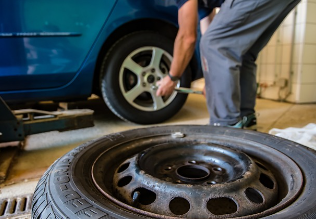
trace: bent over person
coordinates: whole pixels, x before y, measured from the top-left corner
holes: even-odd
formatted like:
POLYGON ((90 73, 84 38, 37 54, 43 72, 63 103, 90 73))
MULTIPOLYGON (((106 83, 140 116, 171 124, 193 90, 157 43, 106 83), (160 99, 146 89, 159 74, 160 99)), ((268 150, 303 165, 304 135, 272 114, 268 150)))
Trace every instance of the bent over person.
POLYGON ((156 83, 159 87, 156 94, 159 96, 170 95, 174 90, 177 81, 181 76, 193 55, 197 36, 198 19, 201 19, 201 27, 202 33, 205 28, 205 20, 211 21, 212 17, 212 12, 215 7, 221 7, 219 12, 208 26, 201 39, 200 46, 202 64, 205 81, 205 93, 207 101, 207 105, 210 116, 210 125, 217 126, 224 126, 240 128, 246 127, 248 128, 256 124, 255 110, 256 92, 257 88, 256 81, 256 66, 255 62, 259 53, 268 42, 275 31, 287 15, 301 0, 177 0, 178 8, 178 17, 179 29, 174 46, 174 56, 169 75, 156 83))

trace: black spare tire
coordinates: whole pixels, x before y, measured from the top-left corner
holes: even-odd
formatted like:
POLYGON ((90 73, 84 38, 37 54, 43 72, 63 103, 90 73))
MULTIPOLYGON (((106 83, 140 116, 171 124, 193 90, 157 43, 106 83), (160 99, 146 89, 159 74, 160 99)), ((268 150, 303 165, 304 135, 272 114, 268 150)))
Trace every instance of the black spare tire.
POLYGON ((32 202, 32 218, 136 218, 287 218, 315 218, 316 212, 316 185, 315 181, 316 171, 316 152, 302 145, 274 136, 258 132, 230 128, 186 125, 182 126, 164 126, 132 130, 108 135, 75 148, 55 162, 41 178, 36 188, 32 202))
MULTIPOLYGON (((173 51, 173 40, 168 38, 158 32, 144 31, 130 34, 118 40, 111 48, 104 58, 101 69, 100 78, 100 85, 104 101, 115 114, 124 120, 140 124, 152 124, 162 122, 170 118, 180 110, 187 98, 187 94, 178 94, 174 92, 170 96, 156 97, 156 82, 166 76, 170 69, 173 51)), ((188 67, 177 84, 178 87, 190 87, 191 79, 191 73, 188 67)))

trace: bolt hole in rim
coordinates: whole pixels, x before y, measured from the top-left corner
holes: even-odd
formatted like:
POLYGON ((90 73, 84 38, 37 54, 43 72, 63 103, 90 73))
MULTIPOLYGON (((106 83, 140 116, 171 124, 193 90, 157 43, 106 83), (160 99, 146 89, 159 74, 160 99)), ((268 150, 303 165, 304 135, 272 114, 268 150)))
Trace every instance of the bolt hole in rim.
MULTIPOLYGON (((104 152, 95 162, 92 169, 92 177, 97 188, 109 199, 120 206, 143 215, 158 218, 175 217, 198 218, 208 218, 212 217, 223 218, 232 217, 257 218, 277 212, 292 203, 300 193, 303 182, 303 178, 299 168, 292 160, 283 154, 268 147, 264 147, 258 153, 258 148, 263 146, 259 143, 236 140, 232 141, 214 136, 210 139, 200 136, 185 135, 186 139, 176 139, 169 135, 150 137, 150 140, 142 140, 142 145, 136 140, 125 142, 104 152), (121 163, 116 163, 117 167, 106 172, 112 172, 113 180, 106 181, 98 169, 104 170, 104 166, 115 166, 113 162, 102 158, 103 156, 118 155, 123 148, 127 148, 128 145, 131 149, 121 159, 121 163), (150 203, 142 201, 133 202, 133 193, 140 187, 156 198, 150 203), (227 209, 215 210, 218 203, 227 203, 227 209), (128 175, 128 183, 121 187, 117 184, 128 175), (188 174, 187 170, 197 170, 202 171, 196 175, 188 174), (296 184, 290 190, 291 178, 295 178, 296 184), (227 161, 231 163, 238 162, 231 166, 239 168, 233 169, 226 165, 227 161), (172 154, 176 154, 179 159, 172 163, 173 158, 172 154), (177 205, 187 210, 179 211, 177 205), (203 193, 214 194, 203 197, 203 193), (240 191, 229 192, 241 187, 240 191), (163 154, 169 155, 158 159, 163 154), (204 156, 199 156, 202 150, 204 156), (201 142, 195 140, 201 138, 201 142), (189 162, 195 160, 195 164, 189 162), (175 204, 178 199, 179 203, 175 204)), ((140 197, 145 196, 144 191, 140 191, 140 197)))

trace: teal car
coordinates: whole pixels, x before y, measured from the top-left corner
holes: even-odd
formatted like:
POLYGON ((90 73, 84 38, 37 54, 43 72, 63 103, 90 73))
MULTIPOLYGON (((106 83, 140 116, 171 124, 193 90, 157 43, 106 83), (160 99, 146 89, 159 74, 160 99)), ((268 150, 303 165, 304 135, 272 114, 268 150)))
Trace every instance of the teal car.
MULTIPOLYGON (((8 103, 16 103, 47 100, 60 101, 70 101, 86 99, 93 94, 100 96, 114 113, 121 118, 134 123, 147 124, 158 123, 168 119, 180 110, 188 97, 184 94, 174 93, 170 96, 159 97, 155 96, 155 83, 168 73, 172 59, 173 47, 174 40, 177 33, 177 8, 175 0, 96 0, 92 2, 87 0, 56 0, 52 1, 44 0, 21 0, 17 1, 0 1, 0 96, 8 103)), ((199 52, 197 48, 190 64, 177 86, 189 87, 192 80, 202 77, 199 59, 199 52)))

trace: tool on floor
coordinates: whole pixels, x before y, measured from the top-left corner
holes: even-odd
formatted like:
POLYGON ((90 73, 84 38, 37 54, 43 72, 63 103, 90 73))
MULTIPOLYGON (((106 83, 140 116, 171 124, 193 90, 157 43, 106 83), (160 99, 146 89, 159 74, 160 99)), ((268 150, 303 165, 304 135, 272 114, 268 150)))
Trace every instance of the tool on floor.
MULTIPOLYGON (((191 89, 189 88, 179 87, 175 87, 175 91, 179 93, 192 94, 202 94, 203 96, 203 91, 191 89)), ((159 89, 158 88, 158 86, 153 86, 152 88, 155 90, 159 89)))

